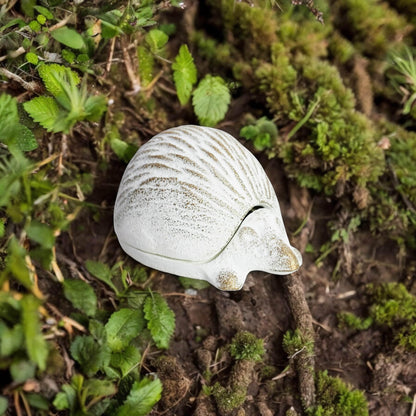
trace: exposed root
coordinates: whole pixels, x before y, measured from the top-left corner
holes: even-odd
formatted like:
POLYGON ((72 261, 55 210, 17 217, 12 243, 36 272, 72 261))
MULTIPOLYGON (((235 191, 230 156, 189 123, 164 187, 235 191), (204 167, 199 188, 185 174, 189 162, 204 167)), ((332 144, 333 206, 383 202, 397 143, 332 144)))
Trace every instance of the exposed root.
MULTIPOLYGON (((290 275, 284 276, 284 284, 290 308, 295 322, 296 328, 300 331, 302 338, 306 341, 314 341, 313 319, 306 301, 302 283, 299 271, 290 275)), ((299 381, 299 390, 303 406, 306 408, 313 406, 315 402, 315 388, 314 377, 315 361, 313 355, 312 356, 306 347, 295 356, 294 358, 299 381)))

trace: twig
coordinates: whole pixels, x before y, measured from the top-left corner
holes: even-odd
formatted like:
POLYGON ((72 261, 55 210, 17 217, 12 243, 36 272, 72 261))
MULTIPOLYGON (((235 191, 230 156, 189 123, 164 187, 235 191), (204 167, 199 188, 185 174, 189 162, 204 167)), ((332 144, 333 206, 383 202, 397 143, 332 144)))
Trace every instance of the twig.
POLYGON ((113 58, 116 37, 114 37, 111 42, 110 46, 110 50, 106 66, 106 72, 108 72, 110 71, 113 58))
POLYGON ((413 401, 411 410, 410 415, 411 416, 415 416, 416 412, 416 392, 413 397, 413 401))
POLYGON ((72 14, 69 14, 63 19, 54 25, 49 28, 48 31, 49 32, 51 32, 62 27, 66 25, 72 17, 72 14))
MULTIPOLYGON (((295 322, 296 328, 300 331, 302 338, 306 342, 314 342, 314 337, 313 320, 305 296, 299 272, 298 272, 285 276, 283 280, 290 308, 295 322)), ((315 401, 315 388, 314 377, 315 361, 313 356, 306 348, 295 357, 295 363, 298 374, 300 394, 303 406, 307 408, 314 405, 315 401)))
POLYGON ((24 89, 34 93, 37 93, 41 91, 41 87, 38 83, 34 82, 28 82, 23 79, 19 76, 10 71, 5 68, 0 68, 0 75, 2 75, 9 79, 15 81, 21 85, 24 89))
POLYGON ((322 24, 324 24, 323 15, 323 13, 316 8, 314 4, 314 0, 292 0, 292 4, 295 5, 299 5, 303 4, 309 9, 311 13, 315 16, 316 20, 322 24))
POLYGON ((128 92, 129 95, 133 95, 138 93, 141 89, 141 85, 140 80, 136 74, 133 65, 131 58, 127 49, 126 40, 123 38, 120 39, 121 43, 122 51, 125 65, 128 77, 129 77, 132 87, 132 91, 128 92))

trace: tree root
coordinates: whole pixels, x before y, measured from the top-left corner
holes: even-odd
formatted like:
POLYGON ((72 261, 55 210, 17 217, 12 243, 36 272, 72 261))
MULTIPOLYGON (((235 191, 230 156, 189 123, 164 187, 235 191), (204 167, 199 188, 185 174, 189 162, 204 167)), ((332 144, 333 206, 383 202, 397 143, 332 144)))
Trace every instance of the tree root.
MULTIPOLYGON (((296 327, 305 343, 314 342, 314 333, 312 316, 310 312, 309 307, 306 301, 300 273, 297 272, 290 275, 284 276, 284 285, 290 307, 295 323, 296 327)), ((304 409, 314 405, 315 401, 315 387, 314 378, 315 362, 314 357, 307 348, 303 348, 294 358, 296 368, 298 375, 300 396, 304 409)))

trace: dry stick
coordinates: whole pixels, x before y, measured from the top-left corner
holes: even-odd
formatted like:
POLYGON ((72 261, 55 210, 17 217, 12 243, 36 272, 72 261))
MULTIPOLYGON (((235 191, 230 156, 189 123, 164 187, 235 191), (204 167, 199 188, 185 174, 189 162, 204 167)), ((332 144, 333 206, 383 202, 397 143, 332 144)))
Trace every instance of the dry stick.
MULTIPOLYGON (((306 343, 314 341, 313 319, 306 301, 300 273, 296 272, 284 277, 284 284, 290 308, 297 328, 300 332, 302 338, 306 343)), ((298 374, 299 382, 299 388, 303 406, 307 408, 314 405, 315 401, 315 393, 314 374, 315 362, 314 357, 306 347, 294 358, 298 374)))

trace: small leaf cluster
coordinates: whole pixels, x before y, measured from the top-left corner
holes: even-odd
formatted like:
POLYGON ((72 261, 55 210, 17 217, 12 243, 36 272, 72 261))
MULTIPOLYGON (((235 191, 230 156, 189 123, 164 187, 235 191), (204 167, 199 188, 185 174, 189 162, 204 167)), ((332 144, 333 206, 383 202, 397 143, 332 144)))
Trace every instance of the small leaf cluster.
POLYGON ((311 416, 327 416, 334 415, 357 416, 368 416, 368 405, 363 392, 359 390, 355 390, 339 378, 329 376, 327 371, 319 371, 316 375, 315 386, 316 384, 316 404, 314 407, 307 410, 307 414, 311 416))
POLYGON ((36 123, 38 123, 49 132, 60 132, 69 133, 73 127, 77 122, 85 120, 90 121, 98 121, 106 109, 106 100, 103 96, 97 95, 89 95, 87 91, 86 79, 82 82, 81 87, 78 87, 80 80, 77 73, 66 67, 56 64, 43 64, 38 67, 38 72, 44 83, 45 87, 52 96, 40 96, 24 103, 24 108, 36 123))
POLYGON ((277 138, 278 134, 278 130, 274 122, 270 120, 266 117, 262 117, 257 120, 253 120, 253 122, 241 128, 240 132, 240 136, 248 140, 252 140, 255 150, 261 151, 272 148, 277 138))
POLYGON ((160 400, 162 388, 161 380, 155 379, 153 380, 147 377, 135 380, 132 376, 123 380, 118 393, 116 387, 110 380, 94 379, 85 379, 81 374, 75 374, 72 378, 70 383, 62 385, 62 391, 55 397, 54 406, 59 410, 69 410, 70 416, 95 415, 110 415, 123 416, 127 415, 138 416, 144 416, 148 414, 156 403, 160 400), (121 394, 121 390, 128 390, 127 394, 121 394))
MULTIPOLYGON (((161 295, 151 292, 124 291, 122 299, 127 295, 126 302, 121 303, 118 309, 109 315, 99 312, 97 306, 97 296, 89 284, 81 280, 66 279, 63 283, 64 294, 74 307, 84 314, 77 318, 88 325, 89 335, 76 335, 70 346, 71 357, 77 362, 80 372, 73 377, 70 384, 65 384, 54 400, 55 407, 59 410, 69 409, 71 415, 86 415, 92 413, 98 415, 119 415, 130 414, 140 416, 147 414, 160 398, 162 386, 159 380, 154 380, 140 375, 141 352, 146 342, 152 340, 158 348, 168 348, 170 338, 174 330, 175 322, 174 314, 161 295)), ((114 270, 99 262, 88 261, 88 270, 121 296, 116 284, 113 280, 114 270)))
POLYGON ((46 368, 49 348, 42 334, 39 308, 41 301, 31 294, 27 294, 20 298, 14 294, 9 292, 0 292, 0 358, 1 368, 8 368, 12 379, 16 383, 22 383, 34 377, 37 370, 44 371, 46 368))
POLYGON ((229 89, 222 77, 207 74, 199 83, 192 93, 194 85, 197 81, 197 70, 190 52, 187 45, 182 45, 172 65, 173 75, 179 101, 183 106, 187 103, 192 95, 192 103, 196 114, 201 124, 207 126, 214 126, 225 117, 231 98, 229 89))

